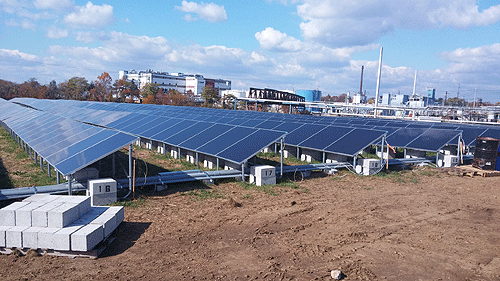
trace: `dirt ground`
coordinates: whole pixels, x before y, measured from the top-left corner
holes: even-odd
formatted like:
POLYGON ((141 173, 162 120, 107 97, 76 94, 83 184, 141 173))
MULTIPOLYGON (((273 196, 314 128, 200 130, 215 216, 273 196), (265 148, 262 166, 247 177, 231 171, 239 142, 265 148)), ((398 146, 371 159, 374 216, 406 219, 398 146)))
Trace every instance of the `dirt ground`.
POLYGON ((339 269, 346 275, 345 280, 500 280, 500 177, 461 177, 438 170, 420 168, 416 170, 366 177, 345 173, 335 176, 319 174, 300 183, 263 188, 254 188, 235 182, 206 186, 199 184, 188 184, 147 196, 141 206, 125 208, 125 220, 115 232, 116 239, 97 259, 26 255, 22 256, 8 255, 0 256, 0 280, 289 280, 332 280, 329 271, 339 269))

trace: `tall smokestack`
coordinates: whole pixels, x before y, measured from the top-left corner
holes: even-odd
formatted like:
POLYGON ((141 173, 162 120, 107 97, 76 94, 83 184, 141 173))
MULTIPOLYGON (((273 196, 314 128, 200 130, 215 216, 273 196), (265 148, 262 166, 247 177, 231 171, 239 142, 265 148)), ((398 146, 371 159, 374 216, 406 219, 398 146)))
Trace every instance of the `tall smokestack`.
POLYGON ((416 93, 416 89, 417 75, 417 71, 415 71, 414 83, 413 90, 413 95, 417 94, 416 93))
POLYGON ((363 79, 363 75, 364 67, 362 64, 361 72, 360 89, 359 94, 362 95, 362 91, 363 79))
POLYGON ((376 117, 377 115, 377 110, 379 97, 380 81, 381 76, 382 62, 383 49, 381 46, 380 50, 379 63, 378 75, 377 80, 376 94, 375 101, 375 108, 374 113, 376 117))

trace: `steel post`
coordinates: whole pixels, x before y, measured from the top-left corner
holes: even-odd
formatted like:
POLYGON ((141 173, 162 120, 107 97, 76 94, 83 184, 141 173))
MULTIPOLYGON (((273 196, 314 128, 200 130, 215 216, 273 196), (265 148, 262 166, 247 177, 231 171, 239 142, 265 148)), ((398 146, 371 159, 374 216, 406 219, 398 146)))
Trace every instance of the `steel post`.
POLYGON ((280 174, 281 178, 280 176, 281 179, 283 175, 283 166, 284 150, 284 138, 281 138, 280 143, 280 174))
POLYGON ((112 174, 113 178, 116 178, 116 164, 115 157, 116 153, 113 153, 112 156, 112 174))
POLYGON ((132 158, 133 148, 132 144, 130 145, 129 146, 129 171, 128 175, 129 183, 129 188, 131 191, 132 185, 132 169, 133 167, 132 162, 132 158))
POLYGON ((68 178, 68 195, 70 195, 71 197, 72 193, 72 185, 73 175, 69 175, 68 178))
POLYGON ((245 164, 244 162, 241 166, 242 172, 241 170, 242 174, 243 175, 241 175, 243 183, 245 183, 245 164))

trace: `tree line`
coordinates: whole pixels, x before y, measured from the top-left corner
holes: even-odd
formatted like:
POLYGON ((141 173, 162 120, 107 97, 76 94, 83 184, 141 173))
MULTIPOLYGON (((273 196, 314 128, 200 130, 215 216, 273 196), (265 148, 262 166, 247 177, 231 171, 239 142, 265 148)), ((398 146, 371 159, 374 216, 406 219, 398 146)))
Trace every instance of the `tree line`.
MULTIPOLYGON (((62 99, 88 101, 119 102, 154 104, 164 105, 191 106, 196 104, 196 100, 194 94, 190 91, 184 93, 171 89, 166 91, 156 84, 148 84, 140 90, 135 83, 127 80, 125 78, 114 81, 107 72, 104 72, 93 81, 89 81, 83 77, 74 77, 64 82, 58 84, 55 80, 46 85, 42 85, 34 78, 30 78, 26 81, 20 84, 0 79, 0 97, 7 100, 18 97, 24 97, 42 99, 62 99)), ((218 90, 210 87, 204 87, 201 95, 204 101, 202 105, 207 106, 212 106, 221 101, 218 90)), ((223 105, 226 99, 222 99, 223 105)))

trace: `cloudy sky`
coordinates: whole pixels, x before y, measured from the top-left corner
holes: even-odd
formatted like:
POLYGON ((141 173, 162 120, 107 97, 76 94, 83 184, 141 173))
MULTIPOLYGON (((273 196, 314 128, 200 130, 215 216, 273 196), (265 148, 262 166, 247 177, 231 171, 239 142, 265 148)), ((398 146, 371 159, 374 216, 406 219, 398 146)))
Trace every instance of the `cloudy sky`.
POLYGON ((375 92, 380 47, 384 48, 381 92, 412 94, 414 75, 417 70, 417 93, 424 93, 427 87, 436 87, 438 97, 458 95, 472 102, 475 95, 487 101, 500 101, 500 0, 494 0, 302 0, 258 0, 250 1, 216 0, 212 2, 169 0, 132 1, 126 0, 88 1, 60 0, 0 0, 0 79, 21 83, 32 77, 45 84, 55 79, 59 84, 75 76, 82 76, 92 81, 104 71, 109 72, 114 79, 118 79, 118 71, 134 69, 201 74, 209 78, 222 78, 232 80, 233 89, 247 90, 251 87, 267 87, 281 90, 320 89, 324 95, 359 91, 361 66, 365 65, 364 88, 372 97, 375 92))

